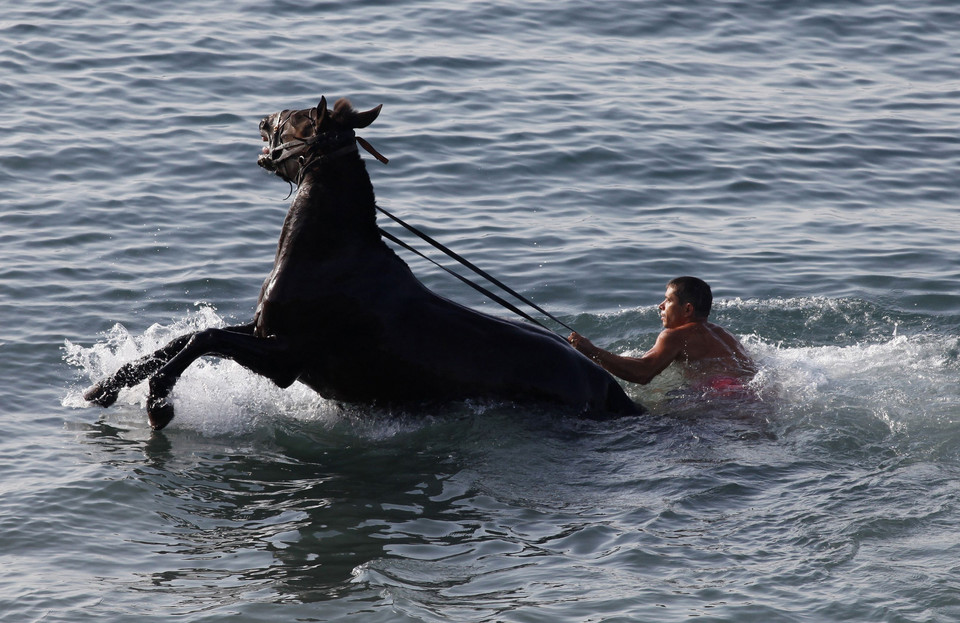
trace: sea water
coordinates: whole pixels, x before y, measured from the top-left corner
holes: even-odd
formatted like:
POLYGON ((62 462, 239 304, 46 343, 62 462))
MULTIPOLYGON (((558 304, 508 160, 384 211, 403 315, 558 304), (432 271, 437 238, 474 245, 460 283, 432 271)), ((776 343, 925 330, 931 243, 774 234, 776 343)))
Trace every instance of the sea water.
MULTIPOLYGON (((0 18, 0 117, 6 130, 0 156, 0 621, 852 621, 953 621, 960 618, 960 388, 960 263, 957 258, 960 184, 960 14, 950 2, 552 2, 124 2, 69 0, 11 4, 0 18), (333 404, 301 386, 280 389, 229 361, 204 359, 191 366, 173 393, 178 417, 160 434, 146 426, 144 386, 129 388, 108 411, 87 406, 80 394, 89 383, 185 332, 247 321, 274 254, 289 188, 257 167, 259 118, 278 110, 314 106, 347 95, 360 110, 385 104, 378 122, 361 132, 391 163, 366 162, 380 203, 501 278, 594 341, 620 354, 642 355, 660 330, 656 309, 667 279, 698 274, 715 288, 714 320, 738 335, 760 366, 750 400, 676 395, 682 376, 672 368, 648 386, 625 388, 651 415, 605 423, 582 422, 540 406, 475 401, 400 411, 333 404)), ((428 288, 478 309, 506 317, 508 313, 424 262, 400 252, 428 288)))

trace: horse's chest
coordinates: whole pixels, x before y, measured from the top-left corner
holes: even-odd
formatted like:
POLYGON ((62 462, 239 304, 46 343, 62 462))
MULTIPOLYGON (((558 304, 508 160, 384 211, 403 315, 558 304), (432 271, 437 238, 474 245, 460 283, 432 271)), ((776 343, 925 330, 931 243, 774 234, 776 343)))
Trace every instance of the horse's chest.
POLYGON ((295 266, 277 265, 265 282, 258 306, 260 330, 263 334, 324 335, 341 333, 365 324, 367 332, 383 312, 382 299, 385 293, 381 284, 367 278, 365 271, 344 270, 340 267, 321 264, 302 263, 295 266))

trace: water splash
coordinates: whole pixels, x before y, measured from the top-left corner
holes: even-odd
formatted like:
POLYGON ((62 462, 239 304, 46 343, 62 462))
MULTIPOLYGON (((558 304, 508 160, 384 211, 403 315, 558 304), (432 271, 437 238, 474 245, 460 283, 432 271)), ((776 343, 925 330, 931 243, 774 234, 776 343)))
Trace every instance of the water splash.
MULTIPOLYGON (((174 390, 173 396, 178 413, 172 426, 196 430, 205 435, 243 435, 262 426, 278 415, 305 420, 335 420, 340 416, 336 404, 321 399, 315 392, 298 384, 284 390, 230 360, 202 358, 188 368, 174 390)), ((64 360, 79 370, 79 376, 90 383, 114 372, 121 366, 153 352, 175 338, 188 333, 210 328, 221 328, 226 324, 213 307, 201 305, 197 310, 168 325, 154 324, 140 335, 135 335, 119 323, 105 333, 102 340, 88 348, 65 341, 64 360)), ((114 408, 119 408, 121 417, 135 411, 146 426, 145 409, 148 390, 146 381, 136 386, 122 390, 114 408)), ((61 400, 65 407, 84 408, 89 406, 82 396, 82 388, 76 387, 61 400)))
MULTIPOLYGON (((784 430, 824 430, 824 439, 848 434, 853 444, 878 443, 887 448, 947 458, 960 457, 960 389, 956 382, 960 369, 960 342, 953 318, 897 309, 854 298, 801 297, 800 298, 732 299, 715 301, 712 318, 738 335, 756 359, 761 370, 751 384, 761 403, 738 405, 683 402, 683 414, 706 418, 725 413, 747 414, 750 410, 784 430)), ((659 327, 651 307, 607 316, 591 316, 584 321, 596 342, 627 356, 641 356, 653 343, 659 327)), ((631 396, 661 414, 672 414, 679 408, 671 399, 671 391, 684 383, 681 373, 670 367, 648 386, 630 386, 631 396)))
POLYGON ((879 457, 898 457, 902 460, 931 460, 952 463, 960 459, 960 387, 956 382, 960 368, 960 339, 955 334, 912 327, 909 333, 900 331, 896 317, 867 322, 861 317, 859 324, 836 331, 846 333, 833 344, 786 345, 752 335, 742 338, 762 366, 757 381, 765 387, 769 395, 777 396, 776 419, 782 433, 800 438, 809 451, 827 456, 861 456, 872 462, 879 457), (851 333, 859 337, 850 342, 851 333))
MULTIPOLYGON (((960 393, 955 382, 960 368, 960 337, 935 333, 902 334, 888 329, 899 325, 886 314, 866 314, 854 304, 787 301, 780 300, 722 303, 719 308, 722 314, 805 314, 798 325, 814 326, 826 334, 824 317, 834 313, 848 335, 855 333, 864 339, 852 343, 799 345, 797 340, 775 340, 752 333, 741 338, 760 364, 760 371, 752 385, 767 410, 786 423, 820 422, 827 417, 864 419, 882 423, 891 434, 938 434, 960 422, 960 393), (881 324, 888 337, 878 336, 876 328, 881 324), (861 326, 850 326, 858 319, 861 326)), ((190 366, 173 392, 178 414, 173 427, 193 430, 207 436, 244 435, 290 419, 328 427, 346 424, 362 437, 390 437, 421 425, 402 418, 361 418, 363 410, 348 410, 299 384, 284 390, 229 360, 203 358, 190 366)), ((118 324, 104 334, 103 339, 88 348, 66 341, 63 358, 77 370, 85 385, 114 372, 118 367, 147 354, 185 333, 226 325, 213 307, 202 306, 169 325, 155 324, 137 336, 118 324)), ((670 392, 682 383, 682 376, 670 368, 649 386, 629 386, 630 395, 658 413, 671 412, 670 392)), ((145 423, 146 382, 120 392, 117 417, 145 423)), ((623 329, 619 316, 595 318, 598 334, 623 329)), ((63 396, 62 405, 74 408, 87 408, 80 385, 63 396)), ((478 415, 490 405, 468 403, 463 409, 478 415)), ((622 354, 640 356, 643 348, 627 348, 622 354)), ((718 407, 707 404, 695 409, 712 412, 718 407)), ((771 321, 787 327, 782 317, 771 321)))
MULTIPOLYGON (((371 407, 348 407, 323 398, 311 389, 298 383, 284 389, 230 360, 210 357, 199 359, 189 366, 174 388, 173 395, 177 415, 168 428, 192 430, 206 437, 243 436, 271 430, 278 424, 293 421, 299 426, 319 427, 330 434, 333 427, 355 439, 382 440, 418 430, 431 420, 432 414, 395 413, 387 409, 375 409, 375 416, 370 418, 371 407)), ((114 372, 121 366, 151 353, 179 336, 210 328, 222 328, 227 324, 212 306, 202 305, 182 318, 167 325, 155 324, 137 336, 120 324, 115 325, 94 345, 86 347, 65 340, 63 359, 76 369, 82 383, 70 389, 61 401, 63 406, 78 409, 93 408, 82 396, 85 387, 114 372)), ((114 423, 145 428, 148 382, 121 390, 117 402, 103 415, 114 423)), ((483 401, 466 401, 457 407, 446 411, 458 414, 481 414, 497 404, 483 401)))

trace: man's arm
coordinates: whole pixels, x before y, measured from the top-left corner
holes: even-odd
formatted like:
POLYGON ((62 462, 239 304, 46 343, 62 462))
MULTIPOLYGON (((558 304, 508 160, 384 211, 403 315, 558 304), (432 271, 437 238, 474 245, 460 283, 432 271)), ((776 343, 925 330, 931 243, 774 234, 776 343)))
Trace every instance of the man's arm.
POLYGON ((612 374, 626 381, 641 384, 647 384, 673 362, 681 351, 682 343, 677 333, 666 328, 658 337, 654 346, 640 358, 620 356, 593 345, 589 340, 574 332, 569 336, 568 340, 577 350, 590 358, 612 374))

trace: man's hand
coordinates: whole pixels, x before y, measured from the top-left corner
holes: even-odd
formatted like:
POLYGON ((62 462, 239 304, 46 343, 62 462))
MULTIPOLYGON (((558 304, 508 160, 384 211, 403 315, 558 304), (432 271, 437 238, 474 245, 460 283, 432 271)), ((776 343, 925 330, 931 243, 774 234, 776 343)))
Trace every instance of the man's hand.
POLYGON ((626 381, 642 384, 646 384, 670 364, 677 356, 681 342, 672 336, 671 332, 665 330, 660 335, 655 346, 642 357, 626 357, 614 354, 594 345, 591 341, 575 332, 571 333, 567 340, 576 350, 585 355, 612 374, 626 381))
POLYGON ((591 358, 596 358, 602 350, 596 346, 586 338, 573 331, 567 339, 567 340, 574 348, 583 354, 591 358))

